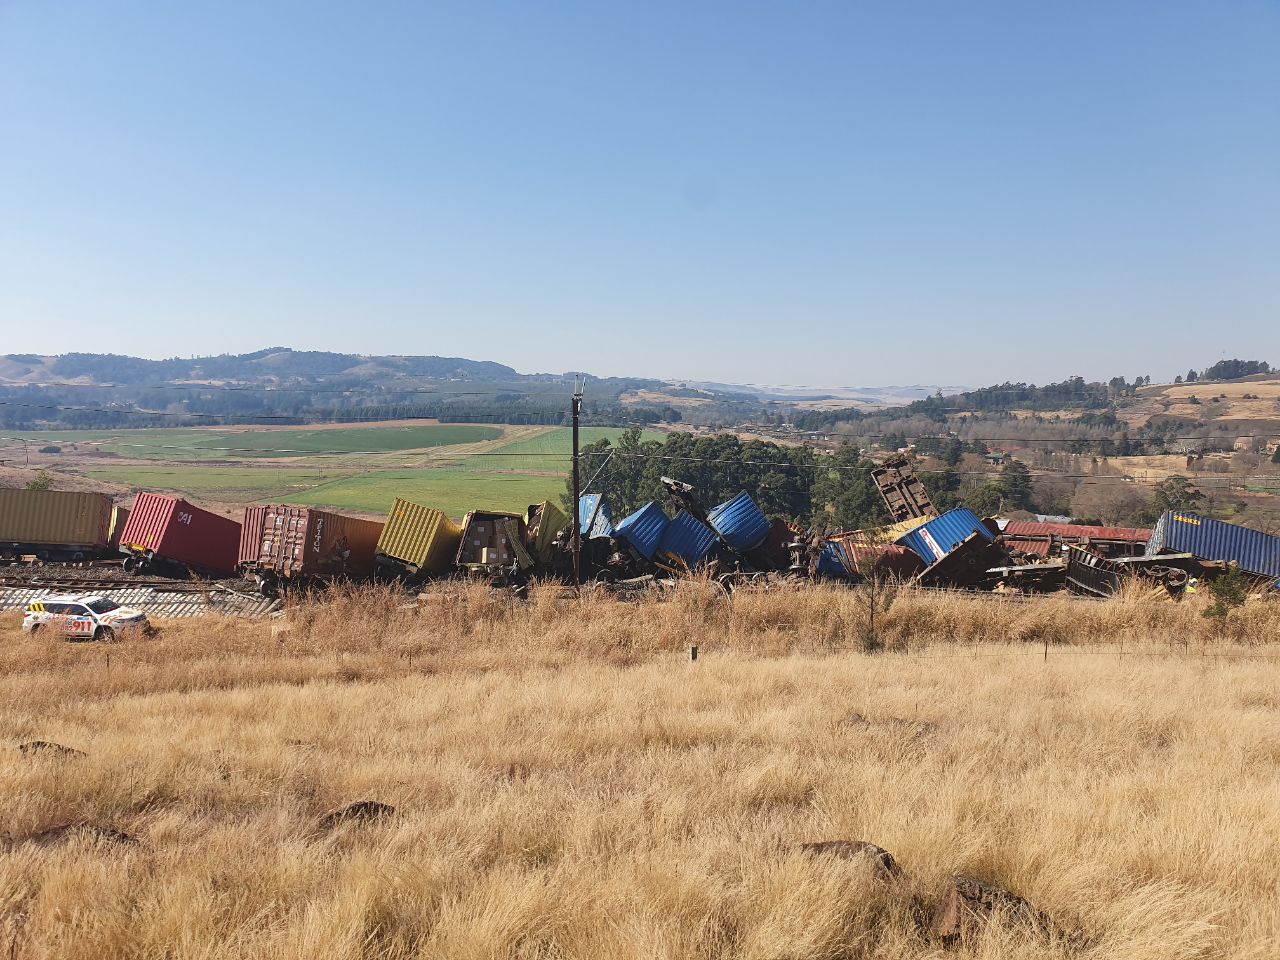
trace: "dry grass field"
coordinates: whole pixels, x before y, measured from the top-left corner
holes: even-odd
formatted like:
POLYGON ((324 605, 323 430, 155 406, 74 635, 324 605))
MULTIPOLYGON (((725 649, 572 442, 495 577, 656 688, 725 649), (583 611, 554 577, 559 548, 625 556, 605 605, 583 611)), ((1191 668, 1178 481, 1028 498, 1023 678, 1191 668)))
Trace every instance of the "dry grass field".
POLYGON ((730 601, 695 583, 664 602, 573 600, 548 587, 519 604, 473 589, 440 590, 421 610, 397 609, 394 595, 367 591, 296 611, 288 626, 209 620, 168 625, 158 637, 97 646, 21 637, 12 618, 0 630, 0 708, 7 739, 0 760, 0 957, 19 958, 751 958, 1272 958, 1280 951, 1280 603, 1250 603, 1223 625, 1203 618, 1195 602, 1159 603, 1135 593, 1113 602, 1003 600, 902 593, 879 619, 884 652, 865 654, 866 597, 840 588, 737 593, 730 601), (933 940, 919 923, 949 875, 961 873, 1009 887, 1052 917, 1054 930, 1038 934, 997 920, 952 946, 933 940), (883 880, 867 862, 801 853, 799 843, 857 837, 889 849, 904 872, 883 880), (370 822, 322 824, 325 812, 362 799, 394 805, 396 814, 370 822), (17 744, 39 738, 84 751, 82 757, 20 752, 17 744), (63 839, 41 832, 70 823, 124 832, 136 843, 84 829, 63 839))

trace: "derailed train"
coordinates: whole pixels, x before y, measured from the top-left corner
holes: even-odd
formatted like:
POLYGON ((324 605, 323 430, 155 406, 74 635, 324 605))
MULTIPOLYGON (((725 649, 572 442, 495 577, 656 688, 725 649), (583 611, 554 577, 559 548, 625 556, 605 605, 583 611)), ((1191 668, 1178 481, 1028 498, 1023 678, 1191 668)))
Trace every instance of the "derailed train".
MULTIPOLYGON (((936 512, 919 482, 900 463, 877 478, 894 524, 822 537, 786 520, 768 518, 747 492, 707 510, 689 485, 664 477, 670 509, 654 501, 618 520, 601 494, 586 494, 577 503, 583 581, 629 583, 699 574, 725 584, 770 577, 856 582, 889 578, 929 586, 1040 592, 1066 588, 1082 594, 1108 595, 1133 575, 1159 582, 1175 593, 1194 579, 1236 567, 1261 581, 1280 579, 1280 538, 1190 513, 1167 512, 1153 530, 985 519, 964 508, 936 512)), ((172 495, 141 493, 130 511, 114 505, 108 495, 89 493, 0 490, 0 559, 77 563, 122 556, 126 570, 172 576, 251 577, 263 593, 336 580, 393 580, 413 583, 465 574, 517 585, 537 577, 573 580, 572 523, 564 510, 549 500, 522 512, 474 510, 457 523, 439 510, 398 498, 384 522, 305 507, 274 505, 248 507, 240 521, 220 516, 172 495)))

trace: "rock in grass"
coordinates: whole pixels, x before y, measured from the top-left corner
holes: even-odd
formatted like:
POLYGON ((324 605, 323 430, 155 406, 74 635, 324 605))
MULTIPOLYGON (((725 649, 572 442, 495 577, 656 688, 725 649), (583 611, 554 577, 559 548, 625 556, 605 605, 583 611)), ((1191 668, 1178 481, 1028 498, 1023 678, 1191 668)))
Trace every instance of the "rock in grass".
POLYGON ((20 744, 17 748, 24 756, 45 756, 60 759, 69 759, 77 757, 82 757, 87 755, 82 751, 53 742, 40 740, 35 740, 20 744))
POLYGON ((959 875, 951 877, 944 893, 934 909, 929 927, 930 933, 947 943, 951 943, 975 932, 995 917, 1005 923, 1022 927, 1031 932, 1044 935, 1053 931, 1052 921, 1026 899, 1003 888, 966 876, 959 875))
POLYGON ((27 843, 43 847, 49 847, 79 837, 108 844, 115 844, 133 846, 139 843, 138 839, 122 831, 86 822, 75 822, 51 827, 19 839, 17 843, 27 843))
POLYGON ((876 875, 883 879, 891 879, 901 874, 901 869, 892 855, 882 847, 866 841, 846 839, 806 843, 799 845, 802 851, 812 856, 830 856, 848 860, 865 860, 873 865, 876 875))
POLYGON ((317 830, 330 830, 347 823, 366 823, 392 816, 397 812, 393 806, 372 800, 361 800, 324 814, 317 822, 317 830))

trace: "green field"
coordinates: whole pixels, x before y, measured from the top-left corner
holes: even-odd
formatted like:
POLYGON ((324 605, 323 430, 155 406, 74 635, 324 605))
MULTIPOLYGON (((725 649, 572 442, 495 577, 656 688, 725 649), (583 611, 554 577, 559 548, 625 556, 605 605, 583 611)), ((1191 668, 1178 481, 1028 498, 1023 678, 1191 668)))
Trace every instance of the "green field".
POLYGON ((566 491, 565 476, 534 476, 523 474, 476 473, 466 470, 444 469, 381 471, 333 481, 287 498, 287 502, 296 504, 351 509, 380 514, 388 512, 397 497, 434 507, 455 518, 460 518, 471 509, 484 509, 523 512, 528 505, 547 499, 558 500, 566 491))
POLYGON ((263 457, 299 457, 369 453, 390 453, 498 440, 504 432, 498 427, 463 424, 421 424, 423 425, 302 430, 294 429, 146 429, 122 431, 60 431, 15 438, 41 444, 68 445, 89 445, 101 451, 135 459, 206 461, 263 457))
POLYGON ((347 478, 359 472, 354 470, 306 469, 287 467, 228 467, 189 464, 185 465, 146 467, 121 466, 88 470, 87 475, 96 479, 127 485, 135 489, 184 493, 197 498, 226 503, 282 500, 316 486, 347 478))
MULTIPOLYGON (((385 514, 396 497, 411 499, 458 517, 475 508, 517 510, 564 493, 571 450, 571 430, 549 427, 530 437, 526 427, 510 443, 492 442, 503 435, 502 428, 465 425, 425 425, 418 427, 382 427, 326 430, 204 431, 161 430, 129 432, 128 437, 102 447, 138 459, 169 459, 170 464, 93 466, 86 470, 87 476, 140 489, 173 492, 220 503, 285 502, 385 514), (270 451, 299 451, 284 465, 250 465, 239 461, 270 451), (404 465, 404 451, 429 449, 439 466, 413 469, 404 465), (238 448, 234 453, 211 448, 224 446, 238 448), (457 447, 457 460, 450 458, 451 447, 457 447), (350 455, 345 461, 329 454, 350 455)), ((623 431, 611 428, 583 428, 580 441, 585 444, 604 438, 616 439, 623 431)), ((121 433, 81 433, 79 442, 121 438, 121 433)))

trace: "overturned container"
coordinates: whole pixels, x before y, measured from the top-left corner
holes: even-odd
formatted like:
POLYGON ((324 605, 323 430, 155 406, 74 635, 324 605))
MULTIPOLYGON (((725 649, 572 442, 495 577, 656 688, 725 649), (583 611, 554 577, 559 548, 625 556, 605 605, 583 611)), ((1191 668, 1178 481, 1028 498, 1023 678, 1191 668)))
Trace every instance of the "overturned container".
POLYGON ((310 508, 285 505, 268 505, 247 508, 238 552, 240 565, 246 572, 255 573, 266 585, 275 580, 301 580, 347 578, 357 580, 371 578, 376 570, 375 554, 383 523, 310 508))
POLYGON ((203 575, 230 576, 236 572, 237 554, 241 533, 241 523, 202 509, 181 498, 168 495, 144 492, 138 495, 120 534, 119 550, 128 555, 125 568, 138 572, 154 568, 172 571, 178 568, 203 575))
POLYGON ((761 545, 770 534, 771 523, 745 490, 731 500, 712 509, 708 514, 708 523, 731 549, 741 552, 747 552, 761 545))
POLYGON ((111 541, 112 499, 103 493, 17 489, 0 491, 0 552, 11 557, 32 554, 46 560, 82 560, 107 554, 111 541))
POLYGON ((614 530, 610 505, 603 494, 584 494, 579 501, 579 514, 580 536, 587 539, 612 537, 614 530))
POLYGON ((670 519, 656 502, 651 501, 644 506, 618 523, 614 530, 614 535, 625 542, 644 560, 651 561, 654 557, 670 519))
POLYGON ((461 538, 461 528, 442 511, 397 498, 379 536, 375 551, 379 574, 395 578, 415 578, 444 574, 452 568, 461 538))
POLYGON ((1233 564, 1244 572, 1263 577, 1280 577, 1280 538, 1241 526, 1190 513, 1167 510, 1160 518, 1146 547, 1145 556, 1150 557, 1168 553, 1189 553, 1202 560, 1233 564))
POLYGON ((654 558, 678 569, 692 570, 705 562, 717 544, 716 532, 686 511, 682 511, 664 527, 654 558))
POLYGON ((555 556, 557 543, 561 535, 570 525, 569 517, 559 506, 549 499, 539 504, 530 505, 525 517, 525 526, 526 546, 535 561, 542 564, 550 564, 555 556))
POLYGON ((482 569, 515 568, 525 570, 532 566, 533 561, 524 546, 525 534, 523 516, 514 513, 497 511, 471 511, 465 517, 462 524, 462 534, 455 561, 459 567, 475 570, 482 569))
POLYGON ((925 569, 925 563, 916 553, 904 546, 886 543, 868 542, 855 535, 846 535, 829 540, 819 561, 819 572, 825 575, 854 579, 909 580, 915 577, 925 569))
POLYGON ((956 508, 926 522, 898 538, 895 542, 912 550, 928 565, 941 560, 974 535, 989 543, 995 539, 994 534, 973 511, 966 508, 956 508))

